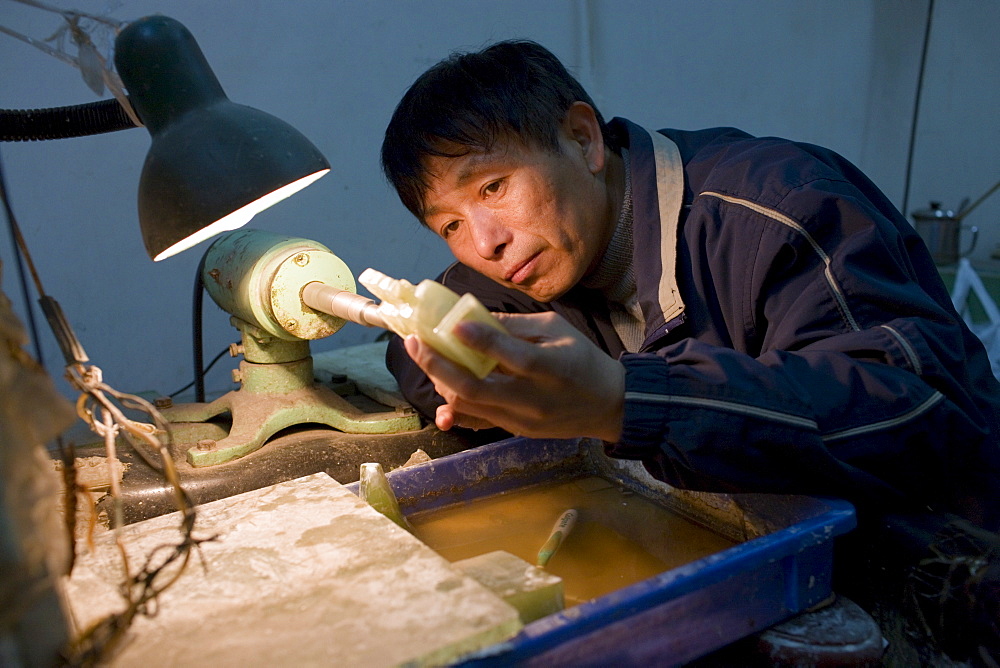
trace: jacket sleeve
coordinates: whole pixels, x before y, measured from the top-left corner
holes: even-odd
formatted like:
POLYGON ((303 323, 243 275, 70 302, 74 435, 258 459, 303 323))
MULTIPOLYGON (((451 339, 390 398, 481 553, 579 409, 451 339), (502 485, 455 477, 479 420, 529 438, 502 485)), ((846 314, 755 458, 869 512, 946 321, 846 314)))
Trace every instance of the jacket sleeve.
POLYGON ((683 263, 688 276, 711 275, 717 280, 701 282, 689 301, 716 306, 689 310, 689 321, 657 346, 621 358, 626 370, 625 424, 621 442, 608 445, 609 455, 641 459, 653 474, 677 486, 714 491, 754 491, 817 494, 844 497, 863 507, 950 510, 992 527, 1000 523, 997 491, 1000 487, 1000 387, 993 376, 982 345, 957 316, 925 247, 910 227, 880 199, 847 181, 822 180, 795 186, 768 205, 718 191, 697 196, 682 232, 692 253, 683 263))

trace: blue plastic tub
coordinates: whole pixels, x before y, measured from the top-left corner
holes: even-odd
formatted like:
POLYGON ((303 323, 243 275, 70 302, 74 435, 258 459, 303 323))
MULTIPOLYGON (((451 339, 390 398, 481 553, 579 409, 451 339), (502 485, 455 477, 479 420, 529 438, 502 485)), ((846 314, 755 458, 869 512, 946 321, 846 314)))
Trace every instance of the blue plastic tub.
POLYGON ((637 463, 605 458, 600 444, 589 440, 543 440, 513 438, 389 473, 388 477, 405 513, 421 512, 562 478, 593 474, 641 494, 739 544, 601 597, 526 625, 516 637, 465 659, 464 665, 668 665, 688 662, 754 632, 760 631, 827 599, 831 594, 833 538, 855 527, 854 507, 844 501, 777 495, 713 495, 675 490, 651 478, 637 463))

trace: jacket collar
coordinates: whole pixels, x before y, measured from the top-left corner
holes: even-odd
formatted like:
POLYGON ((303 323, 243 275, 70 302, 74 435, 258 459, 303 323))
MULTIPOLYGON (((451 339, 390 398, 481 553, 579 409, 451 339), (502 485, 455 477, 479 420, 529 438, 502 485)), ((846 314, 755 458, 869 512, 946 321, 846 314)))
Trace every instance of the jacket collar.
POLYGON ((657 132, 651 132, 625 119, 614 118, 609 125, 621 143, 628 148, 629 166, 631 171, 633 208, 633 265, 635 269, 637 295, 646 323, 645 337, 647 344, 678 324, 683 317, 685 307, 677 283, 677 255, 679 219, 683 198, 684 172, 680 153, 675 143, 657 132))

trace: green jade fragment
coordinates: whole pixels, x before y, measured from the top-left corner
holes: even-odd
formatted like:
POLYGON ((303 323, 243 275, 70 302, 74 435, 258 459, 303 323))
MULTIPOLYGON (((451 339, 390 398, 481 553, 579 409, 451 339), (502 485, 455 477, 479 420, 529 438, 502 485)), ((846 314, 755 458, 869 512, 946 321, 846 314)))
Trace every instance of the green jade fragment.
POLYGON ((504 551, 494 551, 455 562, 453 566, 489 589, 518 610, 522 623, 526 624, 564 609, 563 579, 504 551))
POLYGON ((376 510, 390 519, 402 528, 412 533, 412 527, 402 512, 397 499, 387 479, 380 463, 362 463, 360 469, 359 497, 370 505, 376 510))
POLYGON ((560 515, 553 527, 552 531, 540 550, 537 556, 537 565, 541 567, 545 566, 561 545, 574 526, 578 516, 578 511, 574 509, 568 509, 560 515))

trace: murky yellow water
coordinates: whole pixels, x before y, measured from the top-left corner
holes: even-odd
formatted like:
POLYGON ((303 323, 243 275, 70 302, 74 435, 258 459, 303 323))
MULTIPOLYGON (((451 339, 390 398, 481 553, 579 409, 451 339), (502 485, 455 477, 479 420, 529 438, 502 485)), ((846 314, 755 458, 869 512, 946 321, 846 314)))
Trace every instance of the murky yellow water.
POLYGON ((652 503, 638 495, 623 491, 600 478, 587 477, 545 484, 409 517, 417 537, 452 562, 496 550, 505 550, 531 563, 536 563, 537 554, 563 510, 574 508, 580 512, 575 527, 546 566, 547 570, 563 578, 567 608, 732 546, 732 542, 652 503))

